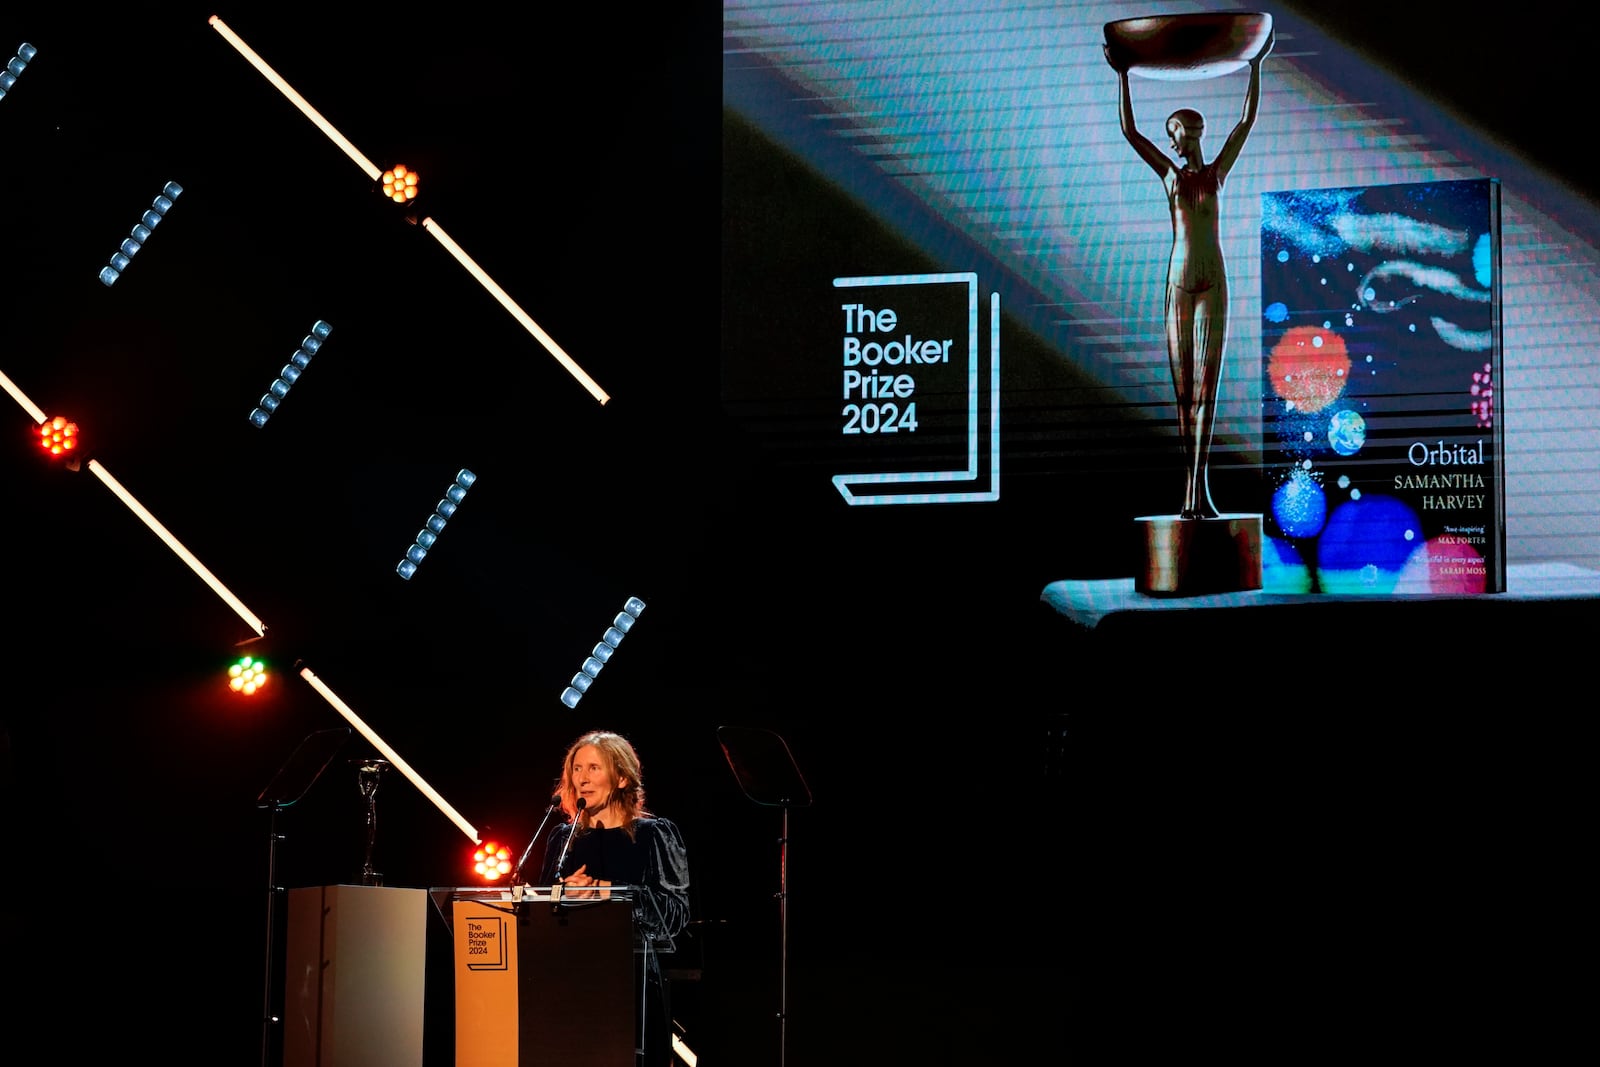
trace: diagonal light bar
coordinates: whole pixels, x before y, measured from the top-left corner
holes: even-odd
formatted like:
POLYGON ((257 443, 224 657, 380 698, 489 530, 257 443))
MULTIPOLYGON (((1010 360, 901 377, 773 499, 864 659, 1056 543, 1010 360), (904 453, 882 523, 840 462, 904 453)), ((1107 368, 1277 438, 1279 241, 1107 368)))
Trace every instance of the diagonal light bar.
MULTIPOLYGON (((96 460, 89 460, 88 468, 116 495, 246 622, 258 636, 265 636, 265 625, 195 557, 96 460)), ((32 416, 36 424, 43 424, 48 418, 47 414, 25 395, 7 375, 0 371, 0 386, 32 416)))
POLYGON ((482 844, 481 839, 474 827, 470 824, 429 785, 417 775, 415 771, 308 668, 302 667, 298 673, 316 690, 356 729, 376 747, 392 765, 398 769, 448 818, 454 823, 476 844, 482 844))
POLYGON ((142 505, 96 460, 90 460, 87 467, 165 543, 260 636, 265 636, 266 625, 255 615, 230 591, 142 505))
MULTIPOLYGON (((429 217, 421 223, 487 291, 537 340, 603 405, 610 399, 608 394, 524 311, 429 217)), ((218 17, 214 15, 208 21, 211 26, 331 139, 376 182, 384 173, 362 154, 218 17)))
POLYGON ((431 216, 423 219, 421 224, 492 296, 582 384, 603 406, 610 398, 574 360, 483 271, 481 267, 467 255, 431 216))
POLYGON ((34 420, 36 424, 43 424, 49 416, 25 395, 17 385, 2 372, 0 372, 0 386, 16 400, 29 414, 34 420))
POLYGON ((217 16, 211 16, 208 23, 309 119, 315 124, 365 172, 371 180, 378 181, 383 172, 368 159, 301 96, 217 16))

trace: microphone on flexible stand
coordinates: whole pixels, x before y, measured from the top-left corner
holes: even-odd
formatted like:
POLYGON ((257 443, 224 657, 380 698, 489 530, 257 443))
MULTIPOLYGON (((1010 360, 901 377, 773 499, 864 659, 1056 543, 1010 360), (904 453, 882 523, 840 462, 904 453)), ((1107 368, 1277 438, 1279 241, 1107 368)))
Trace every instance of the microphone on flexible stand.
POLYGON ((551 816, 560 805, 561 797, 558 793, 551 797, 550 804, 533 836, 528 843, 512 872, 510 884, 516 886, 523 884, 520 880, 520 873, 535 843, 543 831, 551 816))
POLYGON ((575 803, 575 813, 567 836, 553 871, 555 879, 559 882, 562 876, 561 870, 569 848, 576 833, 579 819, 586 805, 586 799, 580 796, 575 803))

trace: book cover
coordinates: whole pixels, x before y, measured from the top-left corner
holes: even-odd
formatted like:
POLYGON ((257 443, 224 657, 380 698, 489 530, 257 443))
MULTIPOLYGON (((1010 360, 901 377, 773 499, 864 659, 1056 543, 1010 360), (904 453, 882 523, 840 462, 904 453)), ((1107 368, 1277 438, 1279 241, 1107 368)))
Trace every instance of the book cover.
POLYGON ((1500 185, 1494 178, 1262 193, 1261 239, 1263 506, 1263 592, 1276 593, 1385 594, 1473 594, 1505 591, 1503 437, 1497 404, 1501 381, 1500 185))

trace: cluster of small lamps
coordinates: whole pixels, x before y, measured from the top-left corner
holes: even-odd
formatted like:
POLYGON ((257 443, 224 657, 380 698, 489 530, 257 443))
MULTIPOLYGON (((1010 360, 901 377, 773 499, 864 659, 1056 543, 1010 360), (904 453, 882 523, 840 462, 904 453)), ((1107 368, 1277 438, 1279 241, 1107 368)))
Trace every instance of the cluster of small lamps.
POLYGON ((398 203, 402 203, 414 199, 417 195, 418 174, 403 165, 398 165, 392 169, 385 171, 382 176, 382 191, 386 197, 398 203))
POLYGON ((54 416, 40 425, 40 443, 43 449, 52 456, 60 456, 74 451, 77 447, 79 430, 76 424, 61 416, 54 416))
POLYGON ((246 696, 253 695, 266 684, 265 663, 250 656, 245 656, 229 668, 229 686, 232 691, 246 696))
POLYGON ((512 865, 509 851, 505 846, 491 840, 476 849, 474 853, 474 872, 486 881, 494 881, 509 874, 512 869, 512 865))

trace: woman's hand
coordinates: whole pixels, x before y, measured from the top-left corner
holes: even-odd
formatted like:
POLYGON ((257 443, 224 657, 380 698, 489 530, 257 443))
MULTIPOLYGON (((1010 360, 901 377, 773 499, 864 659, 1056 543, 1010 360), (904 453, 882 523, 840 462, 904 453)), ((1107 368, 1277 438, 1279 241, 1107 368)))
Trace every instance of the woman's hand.
POLYGON ((588 899, 599 898, 609 895, 599 891, 609 887, 611 883, 588 876, 586 863, 562 880, 563 890, 560 896, 564 899, 588 899))

